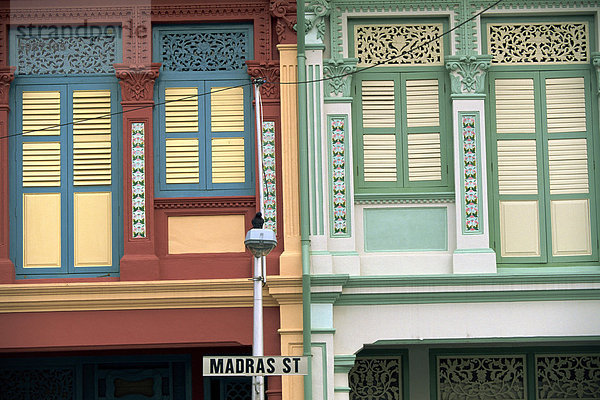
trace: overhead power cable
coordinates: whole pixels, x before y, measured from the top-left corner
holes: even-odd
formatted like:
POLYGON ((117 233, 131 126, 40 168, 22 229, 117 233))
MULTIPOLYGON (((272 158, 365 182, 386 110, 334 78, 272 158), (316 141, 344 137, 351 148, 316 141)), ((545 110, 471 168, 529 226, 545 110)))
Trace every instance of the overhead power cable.
POLYGON ((479 17, 484 13, 500 4, 503 0, 498 0, 493 3, 476 14, 446 31, 422 43, 415 43, 408 49, 393 57, 343 74, 299 82, 274 82, 268 81, 263 78, 257 78, 249 82, 235 86, 221 88, 211 92, 206 92, 166 101, 119 111, 98 116, 59 124, 52 125, 39 129, 23 132, 15 133, 0 137, 0 139, 5 139, 35 132, 41 132, 59 127, 67 126, 98 119, 105 119, 131 112, 179 101, 202 97, 210 94, 253 85, 255 80, 260 80, 264 83, 283 85, 295 85, 315 83, 344 77, 360 73, 367 70, 383 65, 387 64, 414 51, 422 48, 440 39, 473 20, 479 17))

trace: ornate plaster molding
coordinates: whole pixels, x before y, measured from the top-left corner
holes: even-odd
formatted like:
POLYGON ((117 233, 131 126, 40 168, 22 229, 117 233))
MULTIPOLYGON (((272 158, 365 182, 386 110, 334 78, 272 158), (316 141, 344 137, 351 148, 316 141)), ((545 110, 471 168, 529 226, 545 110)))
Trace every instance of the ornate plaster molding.
MULTIPOLYGON (((253 307, 253 283, 247 279, 212 279, 210 280, 114 282, 82 283, 20 284, 0 285, 0 313, 105 310, 162 309, 187 308, 208 308, 253 307)), ((265 287, 263 291, 264 305, 272 307, 279 305, 265 287)))
POLYGON ((281 0, 270 0, 270 12, 272 17, 276 18, 276 24, 275 28, 279 44, 284 43, 295 43, 296 35, 294 28, 297 22, 297 16, 296 14, 297 10, 295 1, 281 0))
POLYGON ((452 94, 483 94, 485 90, 485 81, 486 73, 490 66, 492 58, 490 55, 459 55, 455 56, 446 56, 446 69, 450 72, 452 94))
POLYGON ((9 96, 10 84, 14 78, 15 66, 10 66, 8 67, 0 67, 0 106, 8 106, 9 102, 9 96))
POLYGON ((600 95, 600 52, 593 52, 592 51, 591 56, 592 65, 595 67, 597 80, 597 95, 600 95))
POLYGON ((154 198, 154 205, 155 209, 180 209, 203 208, 254 208, 256 205, 256 201, 254 198, 244 197, 232 197, 223 199, 213 198, 154 198))
POLYGON ((159 74, 160 63, 153 63, 148 66, 139 66, 133 65, 129 66, 124 64, 114 64, 116 74, 122 89, 122 97, 124 102, 153 102, 153 96, 154 83, 159 74))
POLYGON ((246 62, 248 69, 248 74, 254 78, 264 78, 267 82, 261 86, 261 94, 265 100, 276 100, 280 98, 280 90, 279 86, 280 78, 280 69, 279 62, 274 60, 264 61, 250 60, 246 62))
POLYGON ((352 73, 356 71, 357 67, 356 66, 358 59, 354 58, 348 58, 344 59, 325 59, 323 67, 325 79, 325 98, 350 97, 350 91, 352 80, 352 73))
POLYGON ((326 26, 325 22, 327 18, 331 12, 331 6, 329 0, 309 0, 306 9, 307 13, 311 14, 305 21, 305 31, 307 33, 315 27, 317 28, 317 38, 323 40, 325 36, 325 32, 326 26))
POLYGON ((266 286, 268 287, 269 293, 280 305, 287 304, 302 304, 302 278, 299 277, 267 276, 266 286))

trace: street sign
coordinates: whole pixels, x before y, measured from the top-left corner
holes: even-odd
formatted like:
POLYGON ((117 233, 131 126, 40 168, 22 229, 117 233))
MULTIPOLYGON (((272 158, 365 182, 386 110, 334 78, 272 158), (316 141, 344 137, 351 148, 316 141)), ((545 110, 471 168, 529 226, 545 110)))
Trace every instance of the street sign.
POLYGON ((308 357, 303 356, 224 356, 207 356, 203 358, 203 376, 254 376, 277 375, 308 375, 308 357))

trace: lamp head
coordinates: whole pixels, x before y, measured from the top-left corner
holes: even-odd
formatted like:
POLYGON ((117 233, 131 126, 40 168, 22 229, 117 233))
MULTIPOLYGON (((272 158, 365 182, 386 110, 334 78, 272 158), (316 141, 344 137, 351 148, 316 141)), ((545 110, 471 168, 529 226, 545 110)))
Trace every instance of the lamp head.
POLYGON ((263 229, 253 228, 248 231, 244 242, 246 247, 253 255, 253 256, 258 258, 267 255, 274 249, 277 244, 275 233, 269 229, 263 229))

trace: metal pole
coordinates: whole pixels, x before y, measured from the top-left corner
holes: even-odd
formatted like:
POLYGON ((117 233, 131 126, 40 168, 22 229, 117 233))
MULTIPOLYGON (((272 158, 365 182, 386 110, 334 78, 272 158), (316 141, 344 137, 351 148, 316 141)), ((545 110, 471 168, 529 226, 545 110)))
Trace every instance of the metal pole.
MULTIPOLYGON (((263 264, 266 266, 265 257, 254 257, 253 286, 254 293, 253 314, 253 337, 252 356, 264 356, 263 333, 263 307, 262 302, 263 268, 263 264)), ((257 148, 258 154, 258 183, 260 210, 264 217, 263 183, 262 146, 262 122, 260 94, 260 84, 257 80, 254 84, 256 127, 257 148)), ((264 377, 255 375, 252 379, 253 383, 252 400, 264 400, 264 377)))

